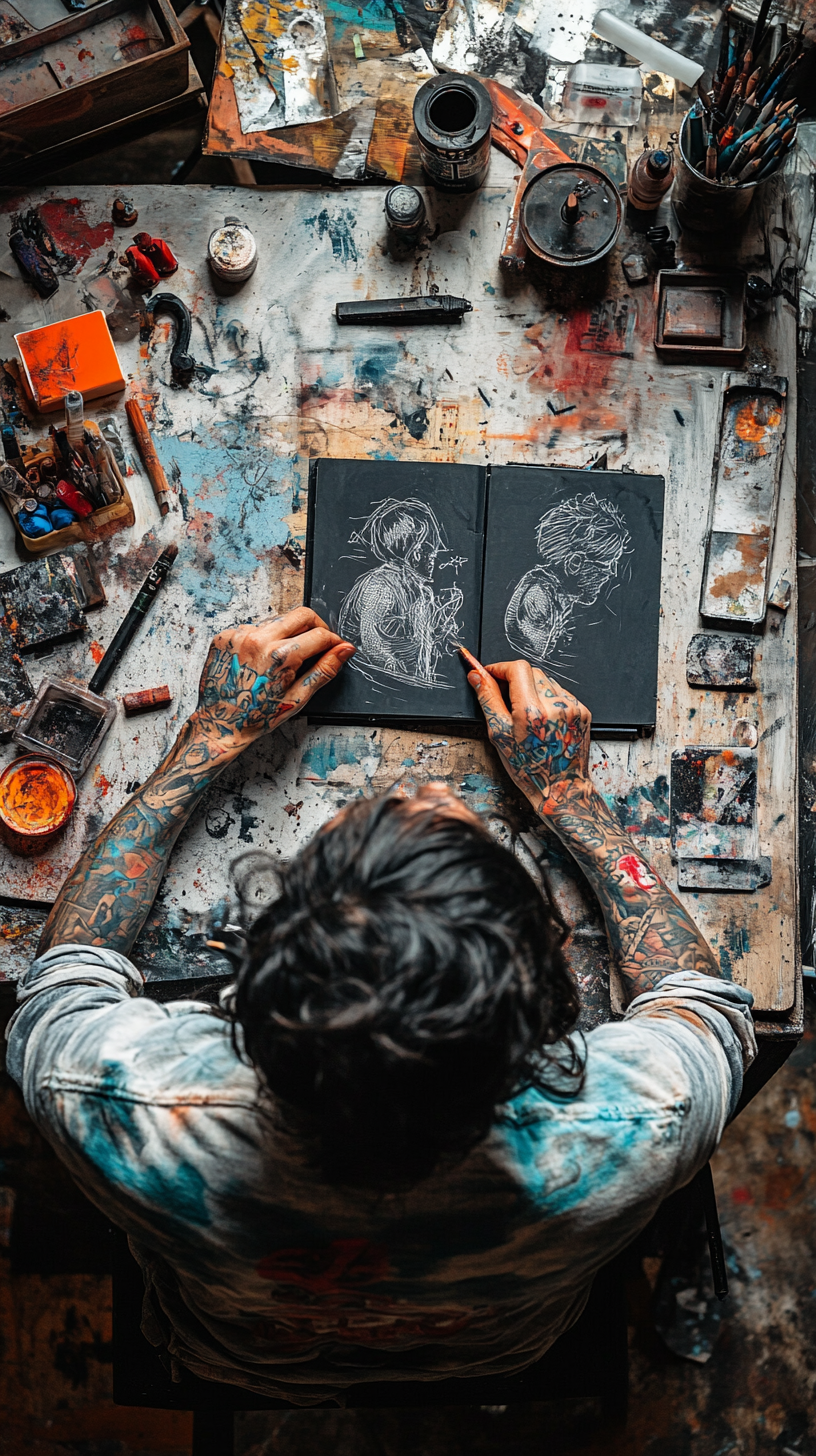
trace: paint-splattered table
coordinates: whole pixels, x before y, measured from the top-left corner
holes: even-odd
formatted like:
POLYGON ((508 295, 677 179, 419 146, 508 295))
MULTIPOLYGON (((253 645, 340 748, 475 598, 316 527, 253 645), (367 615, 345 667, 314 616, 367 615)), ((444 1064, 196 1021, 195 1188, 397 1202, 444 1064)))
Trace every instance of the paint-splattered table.
MULTIPOLYGON (((593 744, 595 776, 636 842, 673 884, 668 834, 668 787, 671 750, 689 743, 730 744, 737 718, 758 725, 760 851, 772 858, 772 882, 751 894, 701 893, 688 897, 728 976, 752 988, 764 1033, 786 1043, 798 1030, 796 794, 796 612, 771 610, 757 645, 757 693, 729 696, 687 686, 686 647, 695 630, 720 383, 718 367, 664 366, 653 353, 653 292, 627 288, 616 253, 601 305, 548 299, 528 278, 506 279, 498 269, 498 252, 513 187, 513 165, 495 153, 487 186, 465 199, 428 198, 434 238, 406 262, 393 259, 385 245, 381 191, 134 189, 140 227, 169 240, 182 262, 171 286, 193 309, 192 353, 204 368, 189 388, 172 387, 169 365, 169 320, 141 342, 118 256, 127 240, 110 226, 112 191, 93 187, 70 201, 46 190, 29 195, 81 263, 45 304, 22 282, 4 244, 0 246, 0 354, 14 356, 13 333, 91 307, 108 311, 131 392, 148 414, 175 497, 173 511, 161 521, 127 433, 122 396, 90 406, 93 418, 116 417, 129 455, 136 525, 96 547, 105 570, 109 604, 89 620, 89 632, 30 669, 85 681, 162 542, 179 541, 179 561, 147 624, 109 685, 110 697, 167 681, 174 696, 169 714, 117 721, 82 784, 73 825, 59 847, 35 863, 2 851, 0 874, 7 929, 2 974, 13 978, 29 960, 41 919, 79 850, 154 766, 192 706, 208 640, 217 629, 300 601, 308 463, 315 455, 587 465, 605 455, 610 467, 664 475, 666 492, 657 730, 653 739, 593 744), (472 299, 474 311, 448 330, 337 329, 335 300, 433 288, 472 299), (240 214, 257 236, 262 261, 253 279, 237 293, 216 295, 205 262, 206 238, 226 214, 240 214)), ((597 909, 566 860, 504 778, 488 746, 481 740, 393 730, 317 727, 296 720, 242 759, 219 781, 181 838, 136 955, 152 978, 176 979, 224 969, 204 948, 211 918, 228 900, 230 859, 253 846, 285 861, 348 797, 384 788, 402 776, 448 778, 474 807, 496 819, 522 856, 545 862, 572 932, 571 953, 591 1018, 610 1014, 606 945, 597 909)), ((767 314, 751 323, 746 367, 787 376, 792 406, 772 573, 795 581, 794 458, 796 316, 783 290, 767 314)), ((741 244, 720 241, 719 258, 779 268, 792 230, 788 201, 781 191, 770 197, 741 244)), ((2 566, 17 564, 11 526, 2 520, 2 566)), ((680 255, 690 264, 699 257, 684 238, 680 255)), ((20 199, 4 198, 6 216, 20 199)))

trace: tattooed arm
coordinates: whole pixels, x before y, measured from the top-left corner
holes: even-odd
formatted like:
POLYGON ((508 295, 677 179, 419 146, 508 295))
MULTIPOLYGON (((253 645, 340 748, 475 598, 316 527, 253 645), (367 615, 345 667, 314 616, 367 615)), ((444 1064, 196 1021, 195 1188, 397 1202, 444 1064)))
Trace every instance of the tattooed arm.
POLYGON ((147 782, 125 804, 78 861, 61 890, 42 933, 39 954, 60 943, 101 945, 128 955, 152 905, 174 843, 201 798, 223 769, 252 743, 301 709, 317 689, 332 679, 356 649, 332 632, 312 610, 302 607, 279 618, 222 632, 213 639, 202 673, 197 709, 184 724, 172 749, 147 782), (312 657, 318 660, 303 673, 300 668, 312 657))
POLYGON ((486 717, 489 735, 511 777, 584 870, 601 903, 613 955, 630 999, 655 987, 669 972, 691 970, 719 976, 719 967, 711 949, 681 903, 634 849, 631 840, 591 781, 588 762, 591 717, 587 709, 543 672, 522 661, 494 664, 486 668, 463 650, 469 668, 468 679, 475 690, 486 717), (508 683, 510 700, 509 712, 498 684, 508 683))

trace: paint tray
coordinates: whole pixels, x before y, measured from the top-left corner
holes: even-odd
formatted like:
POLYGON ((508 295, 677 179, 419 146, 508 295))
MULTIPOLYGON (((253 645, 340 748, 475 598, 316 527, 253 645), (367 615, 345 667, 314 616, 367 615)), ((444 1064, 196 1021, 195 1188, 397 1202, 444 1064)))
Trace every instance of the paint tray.
POLYGON ((84 773, 116 716, 116 704, 69 683, 45 677, 13 735, 13 741, 22 747, 50 757, 79 776, 84 773))
POLYGON ((655 288, 655 319, 654 348, 663 359, 679 361, 708 360, 721 363, 739 363, 746 345, 745 320, 746 274, 739 269, 695 270, 678 269, 658 271, 655 288))
POLYGON ((678 864, 678 885, 680 889, 751 891, 770 881, 770 860, 759 855, 757 808, 757 753, 745 747, 710 747, 697 745, 674 751, 671 762, 671 845, 678 864))
POLYGON ((735 373, 724 375, 720 430, 715 459, 700 607, 701 614, 706 620, 727 622, 735 626, 757 626, 765 618, 786 424, 787 378, 735 373))

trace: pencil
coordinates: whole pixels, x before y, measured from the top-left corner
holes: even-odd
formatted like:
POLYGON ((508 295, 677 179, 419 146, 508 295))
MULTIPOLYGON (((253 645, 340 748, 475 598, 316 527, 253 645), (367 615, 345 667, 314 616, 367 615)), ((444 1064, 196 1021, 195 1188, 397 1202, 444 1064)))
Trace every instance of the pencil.
POLYGON ((125 406, 126 411, 136 442, 140 457, 150 480, 154 495, 162 517, 169 513, 171 498, 170 487, 160 461, 148 426, 138 402, 134 399, 128 399, 125 406))

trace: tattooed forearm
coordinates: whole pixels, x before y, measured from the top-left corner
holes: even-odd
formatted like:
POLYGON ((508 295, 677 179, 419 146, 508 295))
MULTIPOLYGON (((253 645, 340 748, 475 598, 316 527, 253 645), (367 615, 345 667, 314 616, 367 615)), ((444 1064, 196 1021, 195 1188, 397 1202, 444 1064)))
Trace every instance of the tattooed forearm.
POLYGON ((40 940, 40 953, 61 942, 102 945, 128 954, 152 906, 174 842, 207 788, 235 754, 235 750, 203 735, 194 717, 185 724, 171 752, 147 783, 123 806, 78 861, 55 902, 40 940))
POLYGON ((202 672, 197 710, 183 727, 172 750, 146 784, 119 811, 78 862, 62 888, 42 934, 40 949, 67 942, 102 945, 128 953, 147 916, 178 834, 219 772, 255 739, 298 711, 319 687, 332 679, 355 649, 327 628, 310 608, 299 608, 282 617, 226 630, 214 637, 202 672))
POLYGON ((556 789, 548 806, 547 819, 590 879, 602 907, 615 963, 632 997, 653 988, 670 972, 688 970, 718 975, 720 971, 713 953, 682 904, 633 848, 631 840, 589 780, 580 786, 565 786, 563 793, 556 789))

